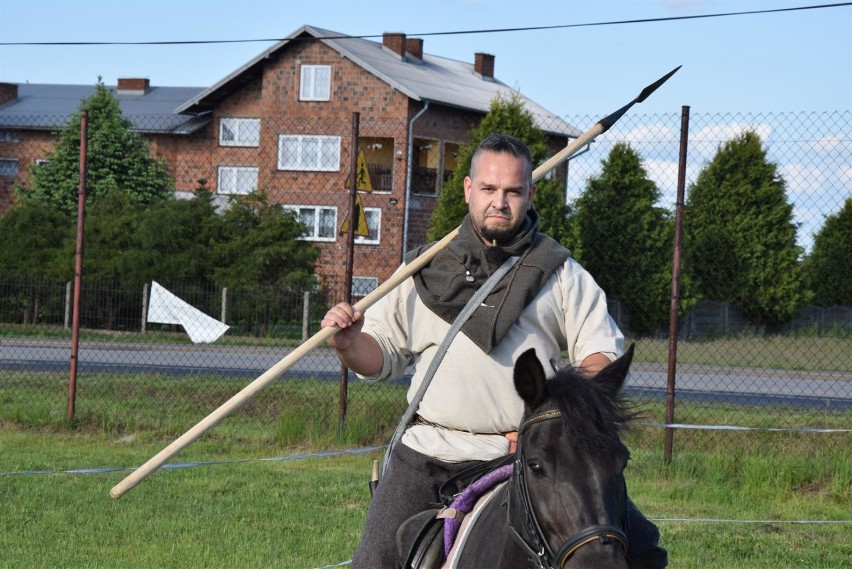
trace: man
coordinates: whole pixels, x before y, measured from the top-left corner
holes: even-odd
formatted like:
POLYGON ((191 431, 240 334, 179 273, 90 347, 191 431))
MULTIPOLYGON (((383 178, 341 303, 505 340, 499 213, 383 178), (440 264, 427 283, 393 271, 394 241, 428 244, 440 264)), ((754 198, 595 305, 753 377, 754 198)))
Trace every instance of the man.
MULTIPOLYGON (((420 404, 416 418, 395 445, 370 506, 362 539, 351 565, 356 569, 398 568, 394 542, 395 531, 409 516, 437 505, 441 483, 475 463, 494 459, 514 451, 515 432, 523 414, 523 403, 515 391, 512 375, 514 361, 526 350, 533 347, 542 362, 554 370, 566 351, 571 362, 593 375, 622 353, 623 336, 607 312, 606 296, 588 272, 569 257, 569 251, 538 231, 538 215, 531 205, 536 191, 531 179, 532 166, 528 148, 520 141, 507 135, 493 134, 484 139, 476 149, 463 187, 468 210, 458 236, 424 268, 375 304, 366 317, 344 302, 328 311, 321 325, 341 328, 329 341, 344 364, 368 381, 399 378, 408 366, 415 365, 408 398, 415 394, 433 357, 459 312, 484 281, 510 256, 521 257, 466 322, 450 346, 420 404)), ((636 511, 639 528, 652 533, 654 552, 665 567, 665 551, 656 547, 656 528, 636 511)), ((416 258, 416 250, 406 260, 416 258)))

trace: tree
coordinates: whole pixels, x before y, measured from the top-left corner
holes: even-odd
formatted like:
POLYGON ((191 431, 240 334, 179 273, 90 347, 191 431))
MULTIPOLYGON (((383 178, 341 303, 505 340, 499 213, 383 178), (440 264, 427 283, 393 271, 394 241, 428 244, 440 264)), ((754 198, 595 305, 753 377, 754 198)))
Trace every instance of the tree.
MULTIPOLYGON (((630 331, 640 335, 651 334, 667 322, 670 303, 672 254, 674 225, 669 211, 655 205, 661 195, 654 182, 649 179, 638 154, 627 144, 619 143, 614 146, 606 160, 602 161, 602 171, 599 177, 590 179, 583 193, 577 200, 571 221, 573 234, 573 255, 594 277, 610 298, 618 298, 630 314, 630 331)), ((682 311, 691 303, 687 283, 682 283, 682 311)))
POLYGON ((9 301, 23 324, 35 324, 38 320, 43 302, 44 280, 68 280, 73 274, 73 250, 70 240, 73 234, 72 220, 60 211, 37 202, 19 203, 0 216, 0 241, 3 245, 3 253, 0 257, 0 275, 9 280, 7 292, 9 301))
POLYGON ((827 217, 823 226, 815 237, 812 252, 806 259, 804 266, 809 289, 813 294, 813 303, 822 306, 840 305, 852 307, 852 198, 847 198, 843 207, 838 213, 827 217))
MULTIPOLYGON (((514 136, 526 143, 530 150, 533 166, 548 159, 545 134, 535 126, 534 117, 524 106, 519 94, 513 93, 508 99, 498 95, 491 103, 490 110, 476 128, 472 130, 466 144, 460 146, 458 160, 458 166, 450 179, 445 183, 430 221, 427 237, 430 241, 439 239, 460 225, 467 211, 464 195, 464 179, 469 173, 472 156, 478 144, 490 134, 497 132, 514 136)), ((537 194, 534 204, 541 217, 540 230, 560 242, 567 234, 567 219, 568 211, 562 191, 558 183, 552 180, 542 180, 537 183, 537 194)))
POLYGON ((269 204, 265 193, 256 192, 249 195, 236 197, 222 217, 222 228, 214 244, 215 268, 212 274, 216 283, 225 286, 248 285, 266 285, 302 287, 312 284, 314 264, 319 255, 319 250, 308 242, 299 239, 305 228, 297 219, 294 213, 282 210, 281 206, 269 204))
POLYGON ((210 191, 196 191, 194 197, 188 200, 180 199, 165 200, 142 211, 138 229, 138 237, 140 252, 140 262, 145 271, 146 281, 155 280, 165 283, 177 281, 202 285, 212 282, 213 264, 213 247, 221 228, 221 219, 217 216, 210 191))
POLYGON ((792 318, 806 300, 802 271, 799 261, 802 250, 796 243, 796 227, 792 219, 792 207, 786 200, 785 181, 777 172, 776 165, 768 161, 757 133, 747 132, 723 145, 689 190, 685 211, 684 241, 685 268, 694 278, 705 298, 729 303, 759 326, 776 326, 792 318))
MULTIPOLYGON (((122 116, 118 102, 109 90, 99 81, 93 95, 82 103, 80 109, 88 111, 87 144, 87 199, 95 201, 115 186, 126 191, 132 202, 149 205, 172 194, 173 184, 164 160, 152 157, 149 145, 132 128, 132 123, 122 116)), ((54 206, 72 217, 76 215, 78 198, 81 120, 81 111, 73 115, 67 127, 61 130, 55 147, 46 157, 48 162, 30 167, 30 186, 16 185, 16 193, 19 199, 37 201, 54 206)))

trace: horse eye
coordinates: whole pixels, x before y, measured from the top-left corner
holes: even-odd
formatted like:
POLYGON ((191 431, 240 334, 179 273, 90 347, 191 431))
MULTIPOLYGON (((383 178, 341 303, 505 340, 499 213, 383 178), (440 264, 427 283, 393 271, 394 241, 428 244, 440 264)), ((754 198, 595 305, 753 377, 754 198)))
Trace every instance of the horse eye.
POLYGON ((535 462, 528 463, 528 467, 532 474, 538 477, 544 476, 544 469, 539 463, 535 462))

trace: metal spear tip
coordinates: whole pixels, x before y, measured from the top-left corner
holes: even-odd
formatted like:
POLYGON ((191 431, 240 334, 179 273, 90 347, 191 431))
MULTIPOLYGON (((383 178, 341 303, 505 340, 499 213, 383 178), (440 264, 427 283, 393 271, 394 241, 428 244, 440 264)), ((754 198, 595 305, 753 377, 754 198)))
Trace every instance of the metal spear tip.
POLYGON ((640 103, 642 102, 655 91, 658 87, 664 83, 682 67, 682 65, 679 65, 671 71, 650 85, 644 88, 634 101, 634 103, 640 103))
POLYGON ((615 112, 602 119, 598 123, 603 127, 600 133, 605 132, 627 112, 634 104, 642 102, 671 77, 675 73, 683 66, 678 66, 668 73, 653 83, 645 87, 635 99, 615 112))

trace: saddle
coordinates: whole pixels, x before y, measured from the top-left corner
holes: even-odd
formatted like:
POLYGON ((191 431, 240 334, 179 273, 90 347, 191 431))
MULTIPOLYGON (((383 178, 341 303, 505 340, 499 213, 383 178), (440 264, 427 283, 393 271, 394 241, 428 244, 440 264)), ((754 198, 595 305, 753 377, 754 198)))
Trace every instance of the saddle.
MULTIPOLYGON (((511 454, 491 461, 481 463, 467 469, 444 482, 439 491, 443 507, 428 509, 412 516, 399 527, 396 533, 396 546, 401 569, 439 569, 442 565, 449 547, 445 546, 445 526, 447 522, 455 524, 456 531, 467 513, 450 507, 465 491, 479 481, 487 479, 490 474, 511 463, 514 458, 511 454)), ((474 507, 471 502, 468 512, 474 507)), ((456 533, 450 532, 453 538, 456 533)))

